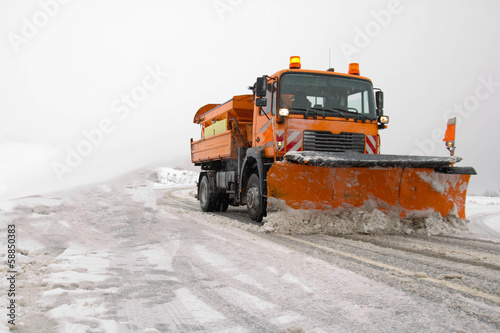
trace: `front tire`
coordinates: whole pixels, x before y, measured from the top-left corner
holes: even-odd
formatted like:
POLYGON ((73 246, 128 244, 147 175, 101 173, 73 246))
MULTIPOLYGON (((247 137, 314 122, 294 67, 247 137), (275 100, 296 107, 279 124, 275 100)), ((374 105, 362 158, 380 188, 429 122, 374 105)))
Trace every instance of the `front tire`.
POLYGON ((252 174, 248 181, 247 190, 246 200, 247 204, 247 209, 248 213, 252 220, 257 222, 261 222, 264 215, 264 211, 265 211, 264 207, 265 203, 264 199, 262 195, 262 191, 259 176, 256 174, 252 174))

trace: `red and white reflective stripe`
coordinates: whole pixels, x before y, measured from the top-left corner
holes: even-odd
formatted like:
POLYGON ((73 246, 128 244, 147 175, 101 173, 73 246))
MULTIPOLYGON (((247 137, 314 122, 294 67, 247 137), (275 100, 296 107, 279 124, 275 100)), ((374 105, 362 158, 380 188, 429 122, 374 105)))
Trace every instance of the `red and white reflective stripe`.
POLYGON ((276 143, 281 142, 281 146, 278 146, 278 143, 277 146, 278 151, 283 151, 284 147, 285 133, 284 135, 285 131, 283 130, 277 130, 276 133, 276 143))
POLYGON ((369 154, 376 154, 377 152, 377 136, 367 135, 366 136, 366 145, 365 143, 366 153, 369 154))
POLYGON ((302 136, 302 132, 300 131, 287 131, 287 151, 302 151, 302 143, 303 141, 302 136))
POLYGON ((278 151, 283 151, 286 147, 286 151, 302 151, 302 147, 303 139, 301 131, 287 131, 285 136, 285 130, 276 130, 276 143, 278 151), (285 143, 285 137, 286 139, 286 145, 285 143), (279 141, 282 144, 278 144, 279 141))

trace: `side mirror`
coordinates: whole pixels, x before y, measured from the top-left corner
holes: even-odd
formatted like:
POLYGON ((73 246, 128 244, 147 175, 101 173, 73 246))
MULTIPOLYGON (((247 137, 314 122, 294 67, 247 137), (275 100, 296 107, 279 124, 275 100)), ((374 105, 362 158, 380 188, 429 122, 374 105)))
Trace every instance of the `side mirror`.
POLYGON ((257 98, 255 102, 256 106, 260 107, 264 107, 267 106, 267 99, 264 97, 259 97, 261 98, 257 98))
POLYGON ((265 76, 261 76, 263 77, 258 77, 256 81, 255 92, 256 96, 258 97, 262 97, 266 96, 267 80, 265 76))
POLYGON ((376 91, 375 98, 376 96, 376 103, 377 111, 383 113, 384 103, 384 93, 381 91, 376 91))

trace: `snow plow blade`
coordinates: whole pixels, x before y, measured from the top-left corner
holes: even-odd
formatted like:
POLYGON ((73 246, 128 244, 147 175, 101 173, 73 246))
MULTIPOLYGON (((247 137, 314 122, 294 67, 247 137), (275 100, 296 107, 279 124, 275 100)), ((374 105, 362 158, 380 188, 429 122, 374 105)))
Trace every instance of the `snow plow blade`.
POLYGON ((438 211, 443 218, 450 215, 465 220, 465 201, 469 177, 477 173, 470 167, 454 167, 453 164, 461 160, 457 157, 429 157, 398 155, 371 155, 352 152, 338 153, 295 152, 286 154, 284 161, 274 163, 268 173, 267 183, 268 187, 268 211, 273 211, 273 198, 281 199, 290 207, 296 209, 314 209, 325 210, 340 208, 374 206, 388 214, 397 214, 402 218, 413 218, 426 216, 438 211))

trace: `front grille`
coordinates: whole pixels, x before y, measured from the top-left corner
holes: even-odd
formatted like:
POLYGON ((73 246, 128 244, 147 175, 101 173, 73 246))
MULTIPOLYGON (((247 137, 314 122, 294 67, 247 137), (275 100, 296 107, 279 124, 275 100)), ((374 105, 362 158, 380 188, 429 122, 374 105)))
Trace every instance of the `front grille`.
POLYGON ((303 151, 337 152, 354 151, 364 153, 365 145, 365 136, 361 133, 351 133, 343 132, 339 134, 334 134, 327 131, 304 131, 303 142, 303 151))

